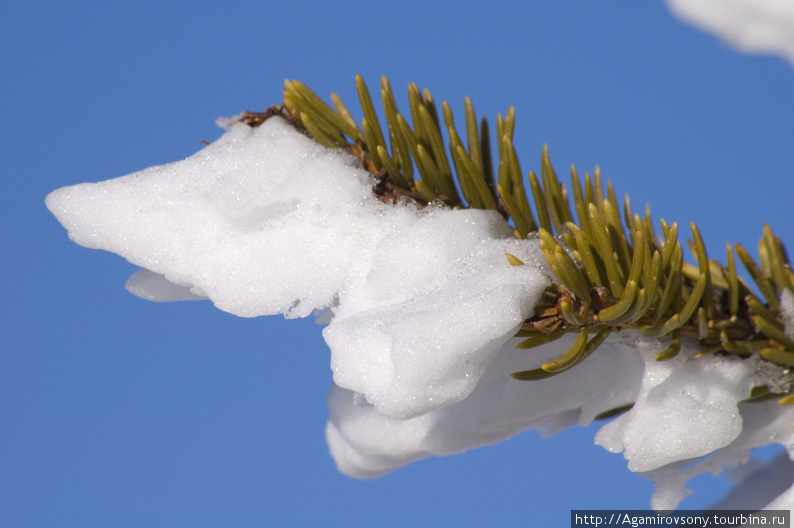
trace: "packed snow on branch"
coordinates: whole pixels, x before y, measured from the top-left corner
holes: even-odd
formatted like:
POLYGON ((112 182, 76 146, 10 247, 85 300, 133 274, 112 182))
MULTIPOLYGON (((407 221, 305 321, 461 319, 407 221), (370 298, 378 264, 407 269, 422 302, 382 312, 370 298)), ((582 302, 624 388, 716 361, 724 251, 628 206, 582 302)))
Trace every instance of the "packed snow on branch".
MULTIPOLYGON (((658 509, 673 509, 686 494, 685 485, 692 476, 744 464, 752 448, 778 442, 794 453, 794 409, 769 402, 745 403, 753 386, 786 384, 785 372, 756 358, 708 357, 693 360, 698 344, 689 341, 674 360, 659 363, 652 358, 668 344, 626 332, 614 335, 582 364, 545 381, 517 381, 509 373, 534 367, 565 352, 571 343, 567 338, 530 352, 516 349, 514 335, 551 282, 536 240, 517 241, 497 212, 383 204, 372 194, 374 180, 351 156, 323 148, 277 117, 256 128, 234 123, 220 139, 188 159, 108 181, 64 187, 48 195, 46 202, 77 244, 114 252, 143 268, 127 282, 130 292, 154 301, 208 298, 220 309, 245 317, 279 314, 301 318, 323 311, 325 339, 330 348, 334 385, 327 399, 331 412, 325 435, 340 471, 356 477, 375 477, 429 455, 445 455, 500 441, 532 427, 551 433, 572 425, 587 425, 600 413, 634 402, 633 409, 603 426, 595 440, 611 452, 623 453, 631 470, 645 473, 658 486, 651 505, 658 509), (511 267, 504 254, 513 253, 527 265, 511 267)), ((788 460, 743 474, 775 485, 755 486, 751 508, 794 506, 793 477, 788 460)), ((787 328, 792 333, 793 302, 787 293, 787 328)))

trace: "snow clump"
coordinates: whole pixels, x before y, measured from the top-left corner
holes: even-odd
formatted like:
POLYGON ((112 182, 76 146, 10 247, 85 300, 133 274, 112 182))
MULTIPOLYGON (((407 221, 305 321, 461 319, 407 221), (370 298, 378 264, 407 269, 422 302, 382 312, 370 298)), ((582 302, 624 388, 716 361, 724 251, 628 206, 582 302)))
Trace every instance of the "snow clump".
POLYGON ((672 12, 687 21, 719 36, 739 49, 746 52, 778 54, 786 58, 794 66, 794 3, 789 0, 667 0, 668 6, 672 12))
POLYGON ((520 244, 497 212, 476 210, 454 211, 433 206, 422 209, 382 204, 373 194, 374 178, 351 156, 322 147, 277 117, 256 128, 236 123, 220 139, 184 161, 151 168, 122 178, 61 188, 48 196, 46 203, 79 245, 115 252, 146 270, 135 274, 127 284, 132 293, 153 300, 206 297, 222 310, 244 317, 279 314, 300 318, 330 307, 335 315, 323 334, 332 346, 332 365, 336 384, 360 394, 384 415, 405 418, 466 398, 495 354, 532 312, 535 302, 550 281, 538 265, 511 267, 504 254, 509 252, 530 263, 539 261, 537 242, 520 244))

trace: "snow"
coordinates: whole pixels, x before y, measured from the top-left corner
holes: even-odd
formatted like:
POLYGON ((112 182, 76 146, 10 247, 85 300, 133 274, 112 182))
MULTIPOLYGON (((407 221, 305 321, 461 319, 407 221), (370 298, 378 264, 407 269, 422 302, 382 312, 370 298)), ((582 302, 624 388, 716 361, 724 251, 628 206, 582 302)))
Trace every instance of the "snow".
MULTIPOLYGON (((742 433, 730 443, 710 455, 700 460, 685 459, 645 474, 654 481, 656 491, 651 502, 652 508, 665 511, 674 508, 680 500, 691 493, 683 487, 688 480, 698 475, 709 473, 718 474, 725 469, 734 472, 750 461, 750 449, 775 443, 785 446, 789 460, 794 454, 794 444, 792 440, 792 422, 794 418, 794 409, 790 406, 781 406, 773 400, 759 403, 740 403, 738 407, 743 421, 742 433)), ((781 475, 776 472, 780 465, 769 465, 739 481, 735 491, 742 491, 745 504, 725 502, 722 507, 756 509, 794 509, 794 487, 792 481, 793 473, 789 462, 780 469, 789 470, 781 475), (755 485, 749 493, 747 483, 754 481, 755 485), (761 480, 764 486, 758 485, 761 480)), ((691 428, 697 429, 697 422, 691 428)))
POLYGON ((701 457, 728 444, 738 436, 742 429, 742 420, 736 403, 749 397, 752 387, 763 382, 755 373, 759 359, 742 360, 734 357, 705 357, 693 362, 691 357, 699 351, 696 341, 687 341, 678 356, 668 361, 660 362, 654 361, 654 355, 666 348, 658 341, 638 341, 637 345, 645 362, 645 368, 641 388, 632 410, 603 427, 596 436, 596 443, 613 452, 623 452, 631 470, 640 472, 649 471, 680 460, 701 457), (692 417, 698 417, 698 427, 692 428, 690 421, 692 417))
POLYGON ((474 447, 498 442, 530 428, 537 427, 549 433, 575 424, 586 425, 600 412, 631 402, 636 396, 644 367, 633 346, 621 339, 614 339, 580 365, 550 379, 524 383, 510 378, 510 373, 535 367, 565 352, 573 342, 572 335, 530 352, 514 348, 520 339, 509 340, 490 364, 474 391, 468 398, 456 404, 438 408, 416 418, 401 420, 382 416, 372 406, 361 405, 350 391, 335 387, 328 397, 330 416, 326 434, 330 449, 341 471, 360 478, 376 477, 407 463, 431 455, 444 455, 461 452, 474 447))
POLYGON ((675 14, 691 23, 717 35, 743 51, 762 53, 774 53, 785 57, 794 65, 794 3, 789 0, 668 0, 668 6, 675 14))
POLYGON ((549 282, 539 265, 511 267, 504 254, 510 252, 529 263, 541 261, 537 242, 518 242, 497 212, 385 205, 372 194, 373 177, 356 165, 355 158, 320 146, 277 117, 254 129, 242 124, 231 126, 223 137, 187 160, 152 168, 111 181, 67 187, 51 193, 45 202, 79 245, 112 251, 147 270, 132 277, 127 288, 146 299, 167 300, 191 296, 208 297, 218 308, 245 317, 282 313, 289 317, 304 317, 331 306, 335 316, 323 333, 331 347, 335 383, 360 394, 385 415, 406 418, 461 400, 469 394, 501 345, 513 336, 549 282))
POLYGON ((155 302, 168 302, 188 300, 206 300, 206 297, 193 293, 189 286, 184 286, 176 284, 167 280, 164 275, 158 274, 146 269, 141 269, 132 275, 126 283, 125 287, 131 293, 141 298, 155 302))
POLYGON ((785 331, 788 336, 789 337, 794 340, 794 292, 787 288, 782 291, 781 298, 780 309, 785 331))
MULTIPOLYGON (((515 333, 551 282, 535 238, 518 242, 497 212, 383 204, 372 194, 373 179, 352 157, 320 146, 277 117, 256 128, 225 122, 229 130, 218 140, 188 159, 104 182, 63 187, 47 196, 46 204, 80 245, 111 251, 144 268, 131 277, 126 287, 136 295, 157 301, 209 298, 218 308, 243 317, 278 314, 302 318, 322 310, 335 384, 328 397, 330 413, 325 438, 341 472, 361 478, 375 477, 430 455, 446 455, 502 440, 533 427, 550 434, 571 425, 589 425, 598 414, 634 402, 633 409, 602 427, 595 440, 610 451, 623 453, 630 469, 651 477, 658 488, 651 502, 656 509, 673 508, 686 495, 685 484, 692 476, 746 463, 751 448, 778 442, 794 454, 794 408, 765 403, 741 403, 757 385, 787 386, 789 373, 760 360, 717 356, 695 359, 697 342, 682 340, 682 352, 670 361, 656 362, 653 355, 666 347, 665 340, 648 340, 628 331, 613 335, 583 363, 550 379, 530 382, 512 379, 509 373, 532 368, 567 351, 573 335, 532 351, 516 349, 515 333), (504 254, 515 254, 526 265, 511 267, 504 254)), ((794 489, 784 475, 768 493, 757 492, 760 506, 794 507, 794 489)), ((787 330, 791 332, 794 300, 789 292, 782 298, 787 330)))
POLYGON ((376 229, 370 210, 360 207, 361 202, 372 201, 368 175, 362 170, 351 170, 352 159, 335 156, 332 163, 324 162, 326 154, 305 137, 274 121, 272 125, 254 130, 242 124, 232 127, 222 138, 185 161, 154 167, 122 178, 94 184, 84 184, 60 189, 47 197, 47 206, 60 219, 76 243, 115 252, 137 265, 163 275, 169 282, 190 287, 193 293, 210 298, 218 308, 243 317, 284 313, 294 317, 307 317, 316 308, 329 307, 345 282, 365 272, 366 263, 355 257, 371 247, 376 229), (324 172, 327 178, 311 177, 324 172))

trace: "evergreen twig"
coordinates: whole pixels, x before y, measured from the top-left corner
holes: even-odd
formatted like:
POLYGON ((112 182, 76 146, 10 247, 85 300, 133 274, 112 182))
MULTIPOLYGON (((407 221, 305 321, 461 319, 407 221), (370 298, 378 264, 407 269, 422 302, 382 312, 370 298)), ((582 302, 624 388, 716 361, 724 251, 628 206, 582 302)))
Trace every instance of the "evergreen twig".
MULTIPOLYGON (((528 172, 529 194, 513 143, 515 112, 511 106, 504 119, 497 115, 497 159, 492 160, 488 125, 484 117, 479 124, 471 101, 465 98, 465 135, 458 133, 449 105, 442 101, 443 128, 430 92, 409 84, 408 93, 412 127, 398 110, 388 79, 381 79, 381 96, 387 125, 382 127, 363 78, 356 76, 356 85, 364 117, 359 127, 339 97, 332 93, 333 109, 299 81, 285 81, 284 103, 261 114, 245 112, 242 120, 254 127, 273 115, 283 116, 326 147, 344 148, 360 158, 365 167, 380 179, 374 190, 381 200, 389 203, 410 202, 423 206, 431 202, 455 208, 471 207, 498 211, 513 227, 515 237, 537 236, 545 258, 556 279, 518 335, 526 338, 517 348, 530 348, 551 342, 569 333, 579 334, 570 351, 536 369, 513 373, 513 377, 524 380, 545 379, 573 367, 588 357, 614 331, 632 328, 649 337, 669 336, 669 347, 655 357, 661 362, 679 354, 681 336, 698 340, 704 349, 697 357, 718 352, 746 357, 757 352, 763 359, 786 368, 794 367, 794 342, 784 332, 779 302, 784 289, 794 290, 794 272, 781 241, 766 224, 758 247, 759 263, 739 244, 727 245, 727 266, 709 258, 698 228, 691 223, 692 240, 687 243, 697 265, 685 264, 677 224, 660 221, 661 236, 656 235, 648 207, 643 217, 633 213, 627 195, 623 208, 623 219, 610 181, 605 194, 598 167, 582 181, 572 166, 570 190, 558 180, 545 145, 542 150, 540 180, 533 171, 528 172), (760 297, 738 276, 734 251, 759 291, 760 297), (447 135, 449 156, 443 144, 443 131, 447 135)), ((511 254, 506 258, 515 267, 524 264, 511 254)), ((779 399, 782 404, 794 403, 794 394, 779 399)))

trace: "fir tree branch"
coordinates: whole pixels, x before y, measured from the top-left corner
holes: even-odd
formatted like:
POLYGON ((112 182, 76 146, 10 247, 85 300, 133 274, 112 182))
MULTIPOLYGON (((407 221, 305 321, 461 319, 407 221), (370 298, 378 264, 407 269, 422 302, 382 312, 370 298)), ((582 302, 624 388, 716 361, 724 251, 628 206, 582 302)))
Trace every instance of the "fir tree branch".
MULTIPOLYGON (((364 117, 359 127, 339 97, 331 93, 333 109, 299 81, 285 81, 284 103, 260 114, 245 112, 242 120, 253 127, 278 114, 328 148, 345 148, 379 179, 374 191, 384 203, 413 203, 420 207, 433 203, 455 208, 476 208, 497 210, 512 226, 516 238, 536 237, 547 262, 557 280, 517 335, 527 337, 517 347, 529 348, 551 342, 570 332, 579 334, 570 351, 536 369, 514 373, 513 377, 524 380, 545 379, 583 362, 612 332, 632 328, 649 337, 669 336, 670 346, 655 357, 662 362, 678 354, 681 336, 698 340, 704 350, 697 356, 718 353, 747 357, 755 352, 768 361, 784 367, 794 367, 794 341, 784 333, 779 300, 785 288, 794 291, 794 273, 782 242, 765 224, 756 262, 741 244, 727 245, 727 266, 709 258, 698 228, 691 223, 692 240, 687 244, 697 266, 684 262, 677 224, 660 221, 661 236, 656 232, 647 206, 643 217, 633 212, 627 195, 621 211, 610 181, 605 192, 598 167, 582 181, 572 166, 570 191, 557 177, 545 145, 542 150, 540 180, 534 172, 528 172, 529 193, 513 142, 515 111, 511 106, 505 117, 496 115, 497 159, 492 159, 488 122, 483 118, 479 125, 471 100, 464 100, 465 134, 458 133, 449 105, 442 101, 443 129, 432 95, 412 84, 407 87, 412 126, 399 112, 388 79, 381 78, 381 98, 387 125, 381 125, 365 82, 357 75, 356 86, 364 117), (734 252, 760 292, 758 296, 738 275, 734 252), (444 130, 449 144, 443 147, 444 130)), ((509 253, 506 257, 512 266, 524 264, 509 253)), ((794 403, 794 396, 785 396, 779 403, 794 403)))

